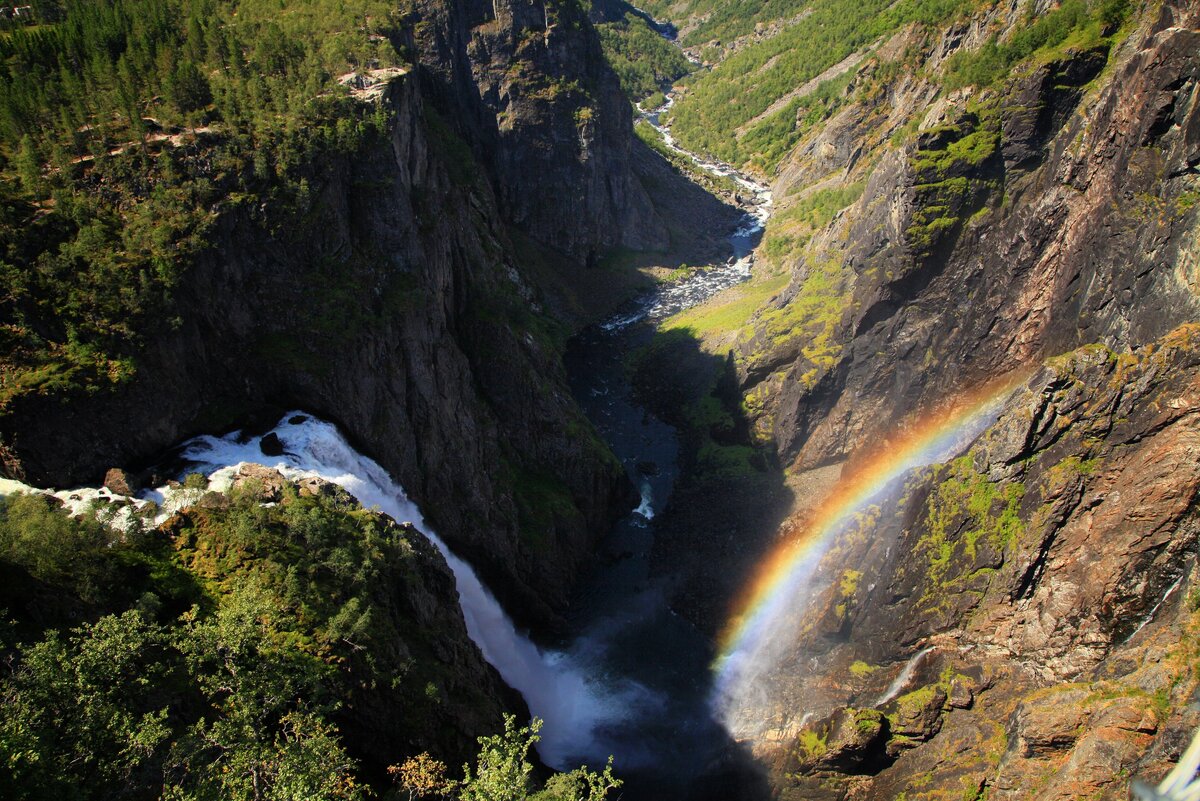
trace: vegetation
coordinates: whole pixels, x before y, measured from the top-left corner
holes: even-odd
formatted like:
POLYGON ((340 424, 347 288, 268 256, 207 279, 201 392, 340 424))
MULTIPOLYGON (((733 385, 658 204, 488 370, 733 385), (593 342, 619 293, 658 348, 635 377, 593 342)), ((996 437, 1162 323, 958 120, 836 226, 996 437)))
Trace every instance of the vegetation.
MULTIPOLYGON (((969 0, 864 0, 820 0, 814 3, 788 3, 762 4, 760 13, 776 14, 775 19, 786 19, 803 8, 807 12, 775 36, 745 46, 690 84, 688 94, 672 109, 673 131, 688 149, 710 153, 727 162, 770 171, 805 131, 828 117, 845 100, 844 92, 852 77, 853 67, 820 83, 812 93, 786 100, 794 91, 884 35, 913 22, 936 27, 971 7, 969 0)), ((751 25, 756 13, 752 11, 741 18, 751 25)), ((740 4, 730 7, 732 14, 742 16, 740 4)))
POLYGON ((827 736, 826 732, 818 732, 811 729, 806 729, 800 732, 797 742, 797 747, 801 759, 807 762, 814 762, 828 752, 827 736))
MULTIPOLYGON (((0 608, 7 606, 0 629, 0 651, 10 669, 0 681, 0 780, 10 799, 70 798, 265 799, 359 799, 385 788, 383 778, 367 772, 343 730, 354 723, 352 709, 373 700, 385 706, 408 737, 436 741, 445 669, 437 657, 439 635, 405 614, 404 589, 421 581, 419 535, 359 506, 341 491, 301 495, 289 484, 276 505, 261 504, 261 488, 251 482, 225 499, 186 510, 156 530, 136 514, 117 530, 91 514, 74 519, 43 495, 11 495, 0 500, 0 608)), ((452 798, 524 798, 532 794, 527 763, 517 771, 495 754, 525 754, 537 728, 516 730, 510 718, 504 735, 482 739, 478 766, 453 784, 452 798)), ((580 770, 552 782, 586 785, 596 801, 619 783, 610 775, 580 770)), ((415 778, 398 768, 392 773, 410 787, 415 778)))
POLYGON ((878 667, 869 664, 861 660, 857 660, 850 665, 849 670, 853 677, 861 679, 866 677, 878 670, 878 667))
POLYGON ((785 273, 772 273, 766 270, 756 270, 749 281, 702 304, 674 315, 663 322, 661 329, 664 333, 675 331, 686 331, 697 337, 719 336, 737 332, 745 326, 754 314, 788 284, 789 276, 785 273))
POLYGON ((669 162, 682 174, 687 176, 693 181, 713 193, 736 194, 743 188, 731 177, 724 175, 716 175, 700 167, 690 157, 668 147, 661 134, 647 120, 638 120, 634 126, 635 135, 669 162))
POLYGON ((945 584, 951 561, 956 552, 962 553, 970 566, 976 562, 979 545, 984 542, 993 552, 1004 553, 1024 528, 1020 515, 1021 503, 1025 495, 1025 485, 1019 482, 996 484, 975 469, 973 455, 969 453, 934 469, 934 488, 926 504, 925 531, 917 547, 929 555, 927 598, 945 584))
POLYGON ((774 263, 780 264, 797 256, 813 235, 830 223, 838 212, 854 203, 861 197, 864 187, 862 181, 846 185, 815 190, 783 209, 769 220, 761 252, 774 263))
POLYGON ((1108 45, 1107 39, 1128 17, 1132 10, 1129 0, 1096 0, 1090 4, 1084 0, 1066 0, 1059 7, 1036 19, 1027 16, 1024 24, 1008 39, 1002 42, 993 37, 975 51, 960 51, 950 58, 943 72, 943 82, 949 89, 967 85, 988 86, 1007 76, 1014 65, 1038 54, 1046 54, 1068 47, 1084 50, 1108 45))
MULTIPOLYGON (((709 0, 693 0, 669 11, 677 18, 705 14, 685 38, 686 44, 726 43, 753 30, 755 23, 772 21, 781 25, 778 33, 765 39, 745 41, 711 70, 691 78, 688 91, 672 110, 673 130, 684 147, 764 172, 770 172, 801 138, 855 96, 849 85, 877 42, 911 23, 936 32, 951 20, 974 11, 977 5, 969 0, 869 0, 860 3, 849 0, 762 0, 747 4, 730 4, 709 0), (816 79, 816 87, 798 91, 816 79)), ((941 78, 947 88, 995 83, 1022 61, 1049 57, 1065 48, 1086 49, 1105 47, 1131 11, 1128 0, 1067 0, 1061 6, 1037 18, 1028 16, 1008 40, 991 39, 974 52, 960 52, 950 59, 941 78)), ((859 93, 871 94, 903 69, 899 61, 878 64, 859 93)), ((651 3, 651 11, 667 11, 651 3)))
POLYGON ((619 788, 623 783, 612 775, 612 759, 603 771, 598 773, 582 767, 570 772, 556 774, 549 778, 541 790, 534 790, 531 777, 533 766, 528 759, 528 752, 537 741, 542 721, 535 717, 529 726, 517 728, 515 716, 505 714, 503 734, 479 738, 480 749, 474 770, 468 765, 463 766, 464 779, 458 781, 446 779, 446 765, 423 753, 390 770, 394 774, 411 799, 425 797, 444 797, 467 801, 602 801, 609 791, 619 788))
POLYGON ((344 3, 321 0, 282 8, 270 0, 50 0, 37 4, 38 24, 0 35, 0 274, 4 284, 0 407, 20 393, 112 386, 133 376, 137 349, 150 329, 173 324, 172 293, 193 258, 204 249, 217 212, 254 197, 284 217, 306 210, 313 165, 356 150, 386 127, 382 112, 355 102, 336 77, 351 69, 402 64, 404 58, 389 39, 397 20, 394 6, 373 0, 344 3))
MULTIPOLYGON (((617 21, 598 23, 596 27, 606 58, 619 78, 622 88, 631 101, 638 102, 659 94, 664 84, 669 84, 689 73, 691 66, 678 47, 665 40, 646 20, 629 11, 628 7, 621 7, 622 14, 617 21)), ((646 107, 654 107, 664 101, 660 100, 646 107)))
POLYGON ((755 328, 755 336, 763 342, 745 357, 745 368, 752 371, 761 369, 780 348, 795 347, 811 367, 799 376, 799 380, 809 386, 813 385, 819 376, 836 362, 842 347, 835 337, 836 329, 849 302, 852 271, 833 260, 810 265, 795 297, 781 307, 768 309, 759 316, 755 328))

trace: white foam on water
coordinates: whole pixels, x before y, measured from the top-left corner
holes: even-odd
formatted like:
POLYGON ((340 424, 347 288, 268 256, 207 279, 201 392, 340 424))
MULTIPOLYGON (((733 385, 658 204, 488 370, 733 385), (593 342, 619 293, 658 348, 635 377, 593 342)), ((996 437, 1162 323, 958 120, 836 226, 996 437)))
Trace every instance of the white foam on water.
POLYGON ((354 450, 333 425, 301 412, 290 412, 274 430, 285 448, 281 457, 267 457, 262 453, 259 437, 241 437, 238 431, 222 437, 204 436, 185 442, 179 455, 193 465, 187 472, 201 472, 208 477, 208 489, 165 486, 143 492, 137 499, 120 496, 103 487, 44 492, 12 481, 0 486, 0 493, 19 491, 42 492, 61 499, 75 515, 106 506, 116 511, 99 513, 115 528, 130 522, 134 510, 150 511, 157 504, 155 520, 161 522, 177 509, 194 502, 206 491, 228 489, 242 464, 254 463, 277 469, 289 479, 317 476, 343 487, 366 507, 375 507, 398 521, 412 523, 439 549, 453 573, 468 634, 507 683, 521 693, 533 714, 544 721, 537 750, 545 763, 559 770, 577 767, 580 761, 603 762, 606 756, 597 734, 644 708, 661 702, 653 693, 629 680, 610 680, 589 670, 590 657, 604 646, 581 638, 566 652, 542 650, 518 630, 468 563, 456 556, 426 524, 419 509, 379 464, 354 450))
POLYGON ((638 507, 634 511, 634 513, 640 515, 647 521, 653 519, 655 514, 653 503, 652 489, 649 482, 643 479, 640 483, 640 497, 641 501, 638 507))

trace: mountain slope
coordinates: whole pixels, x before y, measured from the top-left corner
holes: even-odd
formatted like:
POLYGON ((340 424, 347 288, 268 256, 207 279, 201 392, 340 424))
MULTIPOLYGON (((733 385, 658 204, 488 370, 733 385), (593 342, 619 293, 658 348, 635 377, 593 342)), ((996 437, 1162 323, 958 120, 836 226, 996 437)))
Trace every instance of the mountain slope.
POLYGON ((1195 534, 1194 323, 1200 310, 1196 273, 1200 142, 1196 4, 1013 3, 756 5, 743 18, 722 3, 655 5, 714 66, 690 79, 673 120, 680 139, 770 174, 776 202, 751 283, 671 321, 642 366, 643 385, 700 443, 658 544, 659 564, 677 575, 677 603, 714 632, 746 610, 731 605, 779 542, 808 542, 823 499, 843 492, 863 454, 884 451, 1001 376, 1036 371, 969 456, 913 478, 902 497, 863 512, 811 575, 811 601, 795 600, 796 640, 780 630, 777 657, 726 710, 732 726, 767 760, 782 798, 1119 797, 1132 774, 1157 778, 1197 723, 1186 707, 1195 682, 1191 593, 1195 534), (703 462, 710 440, 758 468, 716 472, 703 462), (795 48, 807 26, 822 26, 823 35, 795 48), (744 100, 723 100, 741 82, 751 87, 744 100), (825 24, 839 11, 853 32, 825 24))
POLYGON ((186 436, 269 419, 281 409, 303 406, 335 420, 407 486, 449 542, 475 564, 523 621, 553 623, 589 544, 630 498, 627 480, 569 397, 559 357, 574 319, 556 319, 544 310, 583 287, 607 286, 611 303, 631 286, 626 275, 599 282, 589 268, 614 249, 665 247, 667 232, 634 174, 630 111, 582 8, 573 3, 415 3, 404 8, 303 5, 276 19, 259 5, 122 0, 99 22, 88 4, 68 3, 37 26, 4 34, 9 75, 44 74, 41 91, 21 77, 5 100, 5 353, 0 371, 0 447, 6 474, 44 485, 96 481, 111 466, 137 467, 186 436), (173 69, 193 76, 197 97, 172 99, 173 69), (77 87, 64 72, 73 60, 94 55, 96 66, 77 87), (65 98, 74 117, 49 126, 56 98, 65 98), (145 79, 121 82, 141 69, 145 79))

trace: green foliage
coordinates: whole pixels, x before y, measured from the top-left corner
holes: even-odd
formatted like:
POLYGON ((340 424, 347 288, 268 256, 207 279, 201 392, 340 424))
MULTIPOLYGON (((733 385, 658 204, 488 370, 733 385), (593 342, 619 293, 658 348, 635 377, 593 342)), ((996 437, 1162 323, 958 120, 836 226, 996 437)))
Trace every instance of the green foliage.
POLYGON ((741 190, 740 185, 730 176, 716 175, 699 167, 691 158, 667 146, 660 133, 646 120, 638 120, 634 126, 635 135, 669 162, 682 174, 687 176, 694 182, 714 193, 735 194, 741 190))
POLYGON ((462 801, 594 801, 604 801, 609 791, 619 788, 623 783, 612 775, 612 756, 602 773, 583 767, 564 773, 556 773, 547 779, 542 789, 534 790, 533 767, 528 758, 529 751, 538 740, 542 721, 535 717, 528 726, 518 727, 515 716, 505 714, 503 733, 478 738, 479 748, 474 769, 469 765, 463 765, 463 779, 456 781, 447 779, 445 765, 423 753, 389 769, 411 800, 417 798, 446 797, 462 801))
POLYGON ((823 372, 835 364, 843 346, 835 339, 836 329, 848 304, 852 271, 836 261, 823 261, 810 265, 798 291, 788 303, 778 308, 771 308, 760 315, 755 326, 755 341, 764 343, 745 357, 745 369, 753 370, 761 368, 779 348, 797 346, 810 368, 799 376, 799 381, 810 387, 823 372))
POLYGON ((814 761, 822 756, 828 751, 828 747, 825 735, 809 729, 805 729, 801 732, 797 742, 798 749, 803 760, 808 761, 814 761))
POLYGON ((596 27, 605 56, 620 80, 622 88, 631 101, 637 102, 660 92, 662 86, 673 82, 688 73, 691 67, 681 51, 653 30, 645 20, 627 11, 619 21, 600 23, 596 27))
POLYGON ((474 772, 468 764, 463 767, 464 777, 457 795, 461 801, 521 801, 528 796, 533 768, 527 757, 529 750, 538 739, 537 733, 541 726, 541 721, 536 719, 527 727, 517 727, 515 716, 505 714, 503 734, 478 738, 480 747, 474 772))
POLYGON ((929 26, 939 25, 971 7, 970 0, 819 0, 803 3, 793 0, 757 0, 746 9, 744 4, 720 3, 707 22, 687 37, 686 42, 704 41, 709 31, 749 31, 757 19, 786 19, 802 10, 806 13, 773 37, 746 45, 689 85, 689 91, 672 110, 673 130, 685 148, 714 155, 733 164, 751 164, 769 172, 806 130, 832 113, 844 100, 844 91, 855 69, 824 82, 810 95, 787 102, 784 107, 764 116, 772 106, 790 93, 878 38, 914 21, 929 26))
MULTIPOLYGON (((698 15, 684 40, 686 44, 701 44, 717 38, 723 44, 751 32, 757 22, 783 21, 780 32, 761 40, 748 40, 727 55, 709 72, 697 75, 672 111, 673 129, 683 147, 710 154, 728 162, 770 172, 804 135, 851 98, 845 93, 858 65, 826 80, 808 95, 794 96, 795 90, 856 53, 865 53, 870 44, 912 23, 936 29, 974 9, 971 0, 811 0, 755 0, 749 3, 727 3, 716 0, 686 0, 679 4, 652 4, 650 9, 680 19, 698 15)), ((1112 34, 1132 13, 1128 0, 1070 0, 1038 18, 1027 17, 1006 42, 993 38, 975 51, 955 54, 946 65, 942 78, 948 89, 970 84, 987 86, 1007 75, 1017 64, 1032 58, 1047 58, 1067 48, 1088 49, 1107 45, 1112 34)), ((898 62, 878 65, 867 92, 903 69, 898 62)))
POLYGON ((11 632, 0 632, 0 650, 15 668, 0 684, 0 781, 17 798, 109 798, 238 799, 349 799, 361 797, 355 761, 346 752, 334 723, 342 705, 380 687, 390 712, 419 732, 437 701, 424 691, 438 679, 437 632, 425 631, 404 617, 397 593, 417 577, 410 531, 360 507, 341 492, 301 496, 289 489, 274 507, 260 504, 252 486, 224 503, 183 511, 162 531, 146 531, 136 519, 125 531, 111 530, 87 515, 75 520, 42 496, 8 495, 0 507, 0 575, 27 576, 55 591, 30 597, 4 596, 11 610, 28 609, 11 632), (57 618, 95 617, 95 621, 59 634, 57 618), (58 615, 59 595, 77 597, 69 615, 58 615), (28 646, 11 639, 21 632, 28 646))
POLYGON ((172 294, 185 270, 207 245, 208 233, 219 211, 239 198, 255 197, 282 218, 306 209, 306 173, 338 154, 353 152, 385 127, 384 115, 353 100, 335 76, 350 69, 399 64, 402 58, 387 35, 399 24, 396 9, 378 0, 316 0, 283 8, 273 0, 66 0, 38 5, 42 23, 0 36, 0 262, 0 313, 7 321, 0 334, 0 409, 17 394, 103 389, 130 379, 145 336, 156 327, 173 325, 172 294))
MULTIPOLYGON (((510 480, 518 511, 518 523, 521 534, 527 543, 536 548, 544 547, 550 543, 556 526, 561 521, 577 520, 582 516, 568 488, 557 476, 543 469, 518 467, 514 462, 509 462, 507 474, 510 480)), ((581 432, 587 436, 593 432, 581 432)))
POLYGON ((785 207, 768 221, 762 250, 766 257, 777 264, 795 256, 807 243, 813 234, 825 227, 839 211, 851 205, 861 197, 864 187, 862 181, 842 186, 820 189, 785 207))
POLYGON ((918 257, 928 255, 943 237, 957 229, 964 219, 987 195, 994 183, 986 179, 988 163, 998 152, 1000 144, 999 117, 993 105, 977 114, 969 113, 966 121, 979 127, 964 134, 960 126, 949 126, 925 132, 924 137, 933 141, 935 146, 917 150, 912 157, 911 164, 916 182, 914 186, 914 209, 905 233, 909 244, 918 257))
POLYGON ((726 293, 706 303, 681 312, 664 321, 659 331, 666 335, 675 332, 687 331, 696 336, 721 335, 739 331, 764 304, 787 285, 789 278, 788 274, 760 275, 756 273, 749 282, 738 287, 736 293, 726 293))
POLYGON ((860 660, 857 660, 851 664, 849 669, 851 674, 856 678, 864 678, 874 672, 879 668, 860 660))
POLYGON ((925 530, 917 544, 928 556, 928 597, 945 584, 952 557, 960 550, 969 563, 975 563, 979 542, 986 542, 992 550, 1002 552, 1010 546, 1025 527, 1019 513, 1026 487, 1020 482, 996 484, 975 469, 972 455, 968 454, 934 470, 935 487, 926 504, 925 530))
MULTIPOLYGON (((289 485, 280 503, 266 507, 259 502, 259 487, 248 484, 225 503, 185 510, 160 532, 110 530, 87 514, 75 520, 41 495, 9 495, 0 506, 0 571, 21 569, 67 593, 87 589, 96 565, 111 571, 140 553, 143 563, 164 561, 161 549, 170 550, 171 569, 194 577, 206 587, 180 615, 164 604, 136 603, 114 592, 102 594, 107 605, 127 607, 63 632, 22 621, 32 644, 16 643, 12 626, 0 626, 0 653, 12 668, 0 682, 0 785, 12 799, 169 799, 173 801, 329 801, 370 796, 335 724, 344 705, 354 706, 361 687, 390 686, 397 692, 383 697, 390 714, 408 718, 411 732, 418 735, 431 721, 428 705, 436 702, 437 634, 403 618, 396 587, 416 579, 408 530, 360 507, 339 491, 300 496, 289 485)), ((528 755, 541 721, 519 729, 510 715, 502 735, 481 738, 477 762, 459 782, 446 779, 443 765, 425 754, 392 770, 408 789, 470 801, 600 801, 620 784, 609 765, 602 773, 583 768, 553 777, 536 791, 528 755)), ((163 569, 140 575, 136 590, 170 597, 174 575, 163 569)))
POLYGON ((1107 37, 1127 19, 1132 10, 1129 0, 1066 0, 1058 7, 1035 20, 1031 18, 1004 42, 993 37, 975 51, 960 51, 949 59, 943 71, 943 82, 949 89, 967 85, 988 86, 1007 76, 1015 65, 1035 55, 1047 55, 1063 48, 1089 49, 1107 44, 1107 37))
MULTIPOLYGON (((73 520, 59 507, 58 502, 44 495, 19 493, 0 497, 0 582, 0 609, 15 609, 29 601, 31 596, 47 598, 41 616, 50 625, 62 625, 90 612, 122 610, 134 605, 156 607, 164 604, 178 612, 200 599, 200 591, 188 575, 173 562, 169 546, 146 530, 140 516, 132 515, 123 531, 117 531, 88 514, 73 520)), ((40 634, 38 629, 21 626, 21 633, 40 634)), ((98 514, 105 515, 114 510, 100 508, 98 514)))

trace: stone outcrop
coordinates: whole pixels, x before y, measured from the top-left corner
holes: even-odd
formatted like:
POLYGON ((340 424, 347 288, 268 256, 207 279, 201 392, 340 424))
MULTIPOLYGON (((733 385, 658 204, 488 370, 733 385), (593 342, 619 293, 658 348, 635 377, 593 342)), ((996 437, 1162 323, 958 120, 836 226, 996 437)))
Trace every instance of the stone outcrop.
POLYGON ((453 762, 471 759, 477 750, 476 738, 496 731, 504 711, 524 708, 520 697, 506 686, 469 637, 461 612, 453 573, 435 546, 410 523, 397 522, 383 513, 364 511, 352 495, 337 484, 313 477, 292 482, 275 469, 249 464, 241 466, 228 493, 209 492, 165 521, 157 533, 169 539, 198 574, 205 575, 207 557, 227 560, 214 573, 243 580, 257 567, 252 558, 231 569, 236 559, 224 551, 235 551, 239 545, 219 538, 210 541, 207 526, 214 509, 217 522, 238 493, 254 492, 257 503, 286 504, 298 496, 321 495, 333 509, 357 515, 361 526, 372 526, 380 555, 369 579, 372 624, 367 635, 376 649, 366 661, 363 646, 348 645, 330 661, 338 666, 328 680, 341 701, 333 716, 345 744, 372 779, 383 779, 385 768, 407 756, 427 750, 453 762), (404 668, 380 682, 374 673, 399 667, 404 668))
POLYGON ((396 476, 447 542, 473 563, 523 624, 554 624, 592 540, 633 497, 627 479, 571 400, 559 356, 567 329, 543 312, 542 273, 554 272, 560 286, 613 246, 657 246, 664 230, 632 170, 630 113, 587 21, 573 4, 428 2, 412 5, 396 44, 415 56, 414 69, 349 78, 390 117, 389 134, 365 144, 356 155, 307 166, 307 207, 284 211, 268 201, 221 206, 208 243, 174 291, 176 322, 153 333, 138 356, 136 377, 113 390, 75 396, 29 395, 14 400, 0 424, 6 472, 43 486, 95 482, 109 465, 138 466, 185 437, 246 425, 268 425, 287 408, 303 408, 339 423, 353 441, 396 476))
POLYGON ((806 611, 794 649, 807 657, 766 678, 758 697, 799 699, 823 721, 789 735, 790 708, 757 708, 743 718, 778 721, 755 735, 760 754, 777 766, 797 759, 807 778, 776 777, 782 797, 839 797, 851 787, 872 797, 893 797, 921 775, 923 792, 949 792, 965 785, 1004 799, 1120 797, 1133 774, 1156 780, 1163 764, 1185 744, 1198 714, 1188 706, 1196 686, 1195 630, 1200 623, 1193 595, 1200 518, 1200 329, 1190 323, 1131 353, 1090 346, 1049 362, 1007 401, 998 419, 965 455, 910 482, 903 496, 885 502, 871 521, 840 536, 815 574, 826 583, 849 563, 860 569, 852 601, 824 594, 806 611), (858 768, 829 761, 838 721, 874 704, 887 721, 866 786, 858 768), (914 652, 925 649, 907 686, 887 702, 878 700, 914 652), (835 601, 850 609, 840 628, 820 626, 835 601), (821 757, 813 757, 814 731, 821 736, 821 757))
MULTIPOLYGON (((803 469, 838 461, 906 413, 1024 364, 1098 340, 1114 347, 1138 346, 1155 339, 1200 312, 1196 277, 1196 166, 1200 157, 1198 13, 1193 3, 1165 3, 1106 59, 1103 51, 1070 48, 980 94, 964 89, 941 96, 939 86, 907 73, 894 80, 879 97, 850 104, 798 148, 781 172, 775 196, 813 184, 831 172, 845 182, 864 181, 863 196, 812 241, 794 265, 792 283, 772 304, 775 318, 799 315, 789 308, 811 274, 831 269, 838 297, 830 300, 829 349, 810 349, 811 326, 759 325, 739 346, 743 392, 770 396, 755 424, 773 438, 784 461, 803 469), (905 148, 892 149, 887 138, 908 120, 919 120, 922 132, 905 148)), ((975 21, 930 43, 904 31, 887 48, 926 48, 922 67, 934 73, 952 52, 977 45, 988 32, 1019 24, 1020 5, 999 4, 975 21)), ((874 67, 866 64, 855 80, 869 86, 874 67)))

